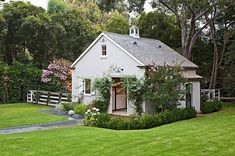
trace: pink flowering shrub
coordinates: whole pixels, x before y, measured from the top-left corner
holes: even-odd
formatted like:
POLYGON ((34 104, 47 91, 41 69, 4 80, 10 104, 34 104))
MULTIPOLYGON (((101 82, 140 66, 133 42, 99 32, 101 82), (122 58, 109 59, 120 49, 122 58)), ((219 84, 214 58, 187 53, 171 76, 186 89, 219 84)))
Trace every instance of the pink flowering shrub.
POLYGON ((67 91, 71 92, 71 71, 70 67, 71 63, 67 60, 63 59, 54 59, 49 65, 47 69, 43 69, 43 71, 41 77, 41 81, 45 83, 47 83, 53 80, 54 79, 61 83, 61 84, 67 91))

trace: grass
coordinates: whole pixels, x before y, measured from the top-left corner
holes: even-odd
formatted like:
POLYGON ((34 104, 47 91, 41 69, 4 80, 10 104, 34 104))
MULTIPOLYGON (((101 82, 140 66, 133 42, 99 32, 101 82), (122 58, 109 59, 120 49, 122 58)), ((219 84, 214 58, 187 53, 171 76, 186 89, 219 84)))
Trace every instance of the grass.
POLYGON ((235 105, 228 105, 222 111, 206 115, 202 115, 193 119, 181 121, 147 130, 118 131, 98 128, 86 127, 75 127, 59 129, 50 129, 50 130, 8 135, 0 135, 0 155, 8 156, 9 155, 17 155, 21 156, 28 155, 89 155, 134 155, 138 156, 147 155, 173 155, 171 156, 184 155, 197 156, 201 155, 226 156, 235 155, 235 105))
POLYGON ((66 120, 66 118, 45 113, 39 112, 37 111, 48 109, 48 107, 47 106, 43 106, 30 104, 26 104, 20 103, 22 104, 8 104, 0 105, 0 128, 4 128, 20 126, 36 124, 53 122, 66 120))

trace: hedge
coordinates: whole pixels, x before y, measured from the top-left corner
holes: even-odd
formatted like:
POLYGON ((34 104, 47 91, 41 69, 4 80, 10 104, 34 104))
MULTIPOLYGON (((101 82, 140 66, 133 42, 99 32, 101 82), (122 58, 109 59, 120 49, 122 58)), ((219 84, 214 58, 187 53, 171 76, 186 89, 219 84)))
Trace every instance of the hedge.
POLYGON ((31 89, 36 90, 56 91, 54 92, 62 91, 62 87, 59 83, 54 81, 46 84, 41 82, 41 78, 42 70, 38 68, 32 64, 22 64, 18 62, 14 61, 12 65, 8 65, 0 62, 0 103, 13 102, 22 102, 26 101, 27 92, 31 89))
POLYGON ((196 117, 197 114, 195 109, 193 108, 187 108, 183 109, 177 109, 169 111, 166 111, 158 114, 152 115, 148 115, 140 117, 124 118, 112 118, 107 114, 101 114, 96 116, 96 119, 93 125, 89 125, 98 127, 111 129, 116 130, 126 130, 143 129, 147 129, 151 128, 170 123, 178 121, 192 118, 196 117))
POLYGON ((203 102, 201 105, 201 112, 205 114, 219 111, 222 109, 223 105, 224 104, 220 101, 210 101, 206 102, 203 102))

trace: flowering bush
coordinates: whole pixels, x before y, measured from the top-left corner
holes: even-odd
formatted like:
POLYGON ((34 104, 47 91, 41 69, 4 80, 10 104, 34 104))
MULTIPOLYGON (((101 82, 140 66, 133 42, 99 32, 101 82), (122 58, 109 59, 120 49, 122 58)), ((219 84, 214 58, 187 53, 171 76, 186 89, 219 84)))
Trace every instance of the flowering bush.
POLYGON ((52 61, 51 64, 49 64, 48 68, 43 70, 43 72, 41 76, 41 81, 45 83, 51 82, 53 78, 54 79, 61 83, 61 84, 67 91, 71 92, 71 72, 70 67, 71 63, 67 60, 63 59, 56 59, 52 61))
POLYGON ((184 87, 183 87, 186 81, 182 74, 182 70, 180 65, 173 66, 165 64, 164 66, 159 66, 154 64, 154 65, 146 67, 145 78, 145 85, 147 88, 145 93, 144 96, 145 101, 152 103, 156 110, 156 112, 161 112, 170 109, 175 109, 178 104, 178 101, 183 100, 185 93, 184 87))
POLYGON ((100 113, 98 108, 93 107, 92 109, 88 109, 85 114, 85 119, 84 117, 83 124, 86 126, 94 126, 96 122, 97 118, 97 115, 101 114, 100 113))

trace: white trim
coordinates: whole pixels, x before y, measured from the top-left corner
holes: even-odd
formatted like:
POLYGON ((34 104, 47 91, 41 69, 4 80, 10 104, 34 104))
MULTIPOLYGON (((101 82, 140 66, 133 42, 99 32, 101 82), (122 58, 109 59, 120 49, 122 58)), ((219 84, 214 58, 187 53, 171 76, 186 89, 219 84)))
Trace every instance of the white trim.
POLYGON ((99 58, 103 59, 107 59, 107 55, 101 55, 101 57, 99 58))
POLYGON ((109 40, 115 45, 123 51, 134 60, 140 64, 140 66, 145 66, 145 64, 143 63, 131 54, 118 44, 109 37, 103 33, 101 33, 90 45, 80 56, 76 59, 70 67, 72 68, 76 67, 75 66, 82 57, 91 49, 102 36, 104 36, 109 40))
POLYGON ((70 67, 73 68, 74 68, 74 67, 83 56, 92 48, 97 41, 101 38, 102 34, 102 32, 89 46, 80 56, 76 59, 70 67))

